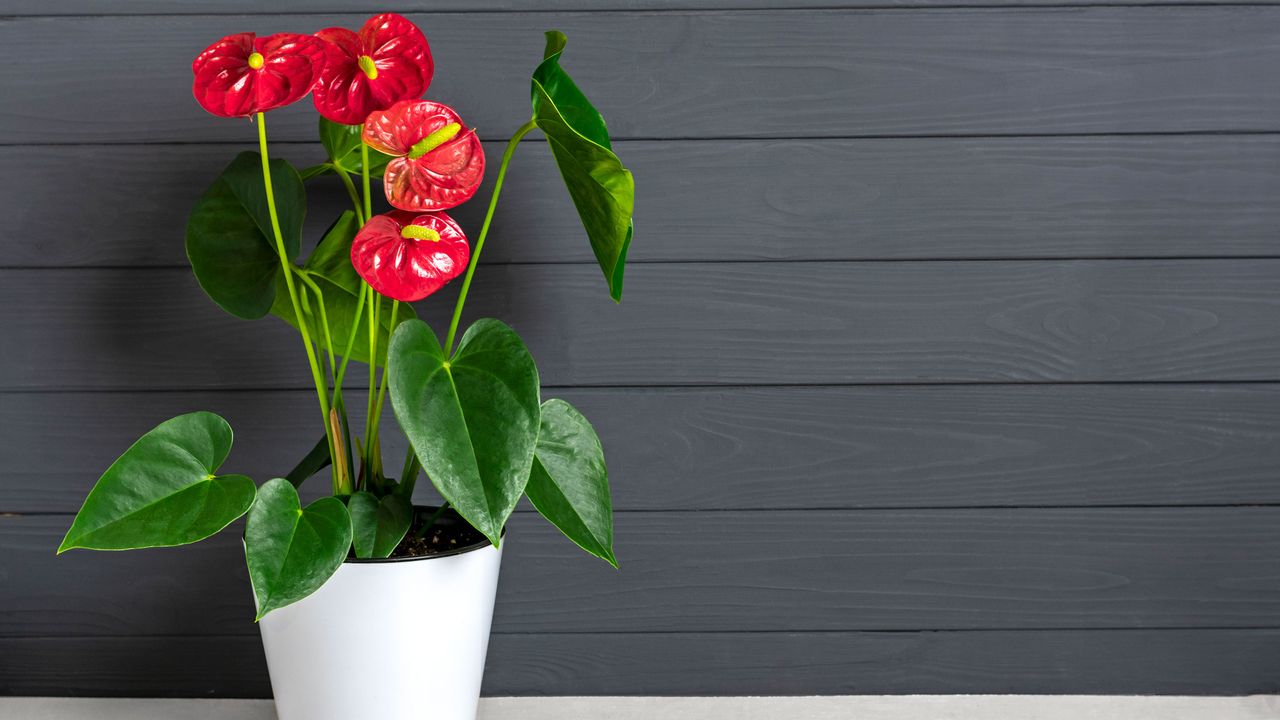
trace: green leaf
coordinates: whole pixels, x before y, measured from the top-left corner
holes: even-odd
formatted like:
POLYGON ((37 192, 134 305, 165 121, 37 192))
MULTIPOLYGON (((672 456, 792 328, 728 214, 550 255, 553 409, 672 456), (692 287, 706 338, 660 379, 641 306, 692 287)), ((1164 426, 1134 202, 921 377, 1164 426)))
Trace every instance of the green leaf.
MULTIPOLYGON (((319 289, 324 299, 325 313, 329 322, 329 336, 335 345, 334 352, 339 355, 343 353, 359 308, 359 291, 362 282, 350 262, 351 245, 359 226, 353 211, 345 211, 329 228, 305 264, 303 270, 319 289)), ((377 296, 382 305, 379 321, 377 364, 382 365, 386 357, 386 338, 395 324, 417 316, 409 303, 399 304, 394 323, 390 311, 390 300, 377 296)), ((328 348, 328 342, 320 324, 320 315, 314 293, 302 283, 297 283, 299 293, 305 295, 304 311, 308 314, 313 339, 324 349, 328 348)), ((293 304, 284 283, 279 283, 271 312, 296 329, 297 322, 293 304)), ((361 315, 360 326, 356 331, 351 354, 353 360, 367 363, 369 352, 367 306, 361 315)))
POLYGON ((353 543, 357 558, 386 558, 393 552, 410 528, 413 517, 413 508, 409 501, 402 497, 392 494, 386 495, 380 500, 371 492, 361 491, 352 495, 348 503, 353 529, 353 543))
POLYGON ((332 460, 330 453, 327 435, 322 435, 313 449, 284 477, 295 487, 300 487, 302 483, 330 464, 332 460))
POLYGON ((607 280, 611 296, 616 302, 621 300, 626 257, 633 233, 634 182, 631 174, 612 151, 605 121, 558 63, 568 39, 560 31, 548 31, 543 61, 532 75, 533 120, 546 136, 569 193, 577 209, 598 262, 607 280))
POLYGON ((58 554, 73 548, 116 550, 183 545, 208 538, 244 514, 253 502, 255 490, 252 480, 242 475, 215 476, 232 446, 233 432, 224 419, 209 412, 196 412, 169 419, 143 435, 107 469, 88 496, 59 547, 58 554))
POLYGON ((541 425, 534 462, 526 493, 536 509, 571 540, 585 550, 617 567, 617 562, 612 549, 613 539, 612 509, 606 468, 602 446, 591 424, 574 408, 564 400, 552 399, 542 404, 541 411, 541 425))
POLYGON ((390 392, 395 415, 418 456, 425 472, 439 491, 465 519, 497 546, 505 523, 522 494, 530 472, 538 432, 539 412, 539 383, 537 369, 525 345, 514 331, 495 319, 481 319, 466 331, 452 359, 447 360, 433 331, 423 322, 414 320, 403 323, 392 336, 388 365, 390 392))
POLYGON ((304 269, 324 277, 332 283, 346 290, 354 296, 358 294, 362 280, 356 272, 351 262, 351 250, 354 238, 359 229, 359 222, 353 211, 347 210, 328 228, 315 249, 304 264, 304 269))
POLYGON ((323 497, 302 509, 296 489, 287 479, 277 478, 264 484, 258 491, 258 498, 249 512, 245 535, 246 560, 258 607, 256 620, 273 610, 291 604, 311 594, 327 581, 347 557, 352 541, 352 524, 346 506, 337 497, 323 497))
MULTIPOLYGON (((320 138, 332 165, 339 167, 351 174, 361 174, 362 162, 361 152, 362 138, 362 126, 336 123, 321 116, 319 123, 319 132, 320 138)), ((393 158, 370 147, 369 152, 371 177, 378 178, 383 177, 386 165, 393 158)))
MULTIPOLYGON (((212 300, 229 313, 245 319, 257 319, 268 313, 274 301, 281 269, 268 209, 260 157, 257 153, 245 152, 237 156, 202 196, 191 213, 186 230, 186 252, 199 284, 212 300)), ((276 204, 287 254, 291 259, 298 254, 306 203, 305 189, 299 175, 286 160, 277 159, 270 162, 276 204)))

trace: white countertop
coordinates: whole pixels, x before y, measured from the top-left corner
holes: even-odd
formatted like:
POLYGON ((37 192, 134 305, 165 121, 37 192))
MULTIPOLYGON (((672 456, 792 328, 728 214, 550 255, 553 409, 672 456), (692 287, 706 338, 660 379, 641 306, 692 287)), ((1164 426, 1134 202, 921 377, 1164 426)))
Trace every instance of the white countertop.
MULTIPOLYGON (((1280 696, 1218 697, 1010 696, 844 696, 840 697, 733 698, 576 697, 546 698, 492 698, 483 700, 478 720, 686 720, 775 720, 788 717, 800 720, 1131 720, 1280 720, 1280 696)), ((274 720, 273 704, 266 700, 190 699, 0 698, 0 718, 7 720, 274 720)))

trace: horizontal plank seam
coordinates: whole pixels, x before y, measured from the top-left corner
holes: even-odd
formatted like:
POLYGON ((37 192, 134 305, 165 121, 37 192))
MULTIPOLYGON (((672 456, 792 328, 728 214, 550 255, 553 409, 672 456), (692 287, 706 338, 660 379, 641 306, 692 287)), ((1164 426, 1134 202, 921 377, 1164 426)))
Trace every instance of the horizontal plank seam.
MULTIPOLYGON (((886 388, 905 387, 1007 387, 1102 386, 1106 387, 1123 386, 1143 387, 1152 385, 1217 387, 1225 385, 1239 385, 1256 386, 1273 385, 1280 389, 1280 378, 1273 380, 1151 380, 1080 381, 1004 382, 979 381, 969 382, 893 382, 871 383, 743 383, 659 385, 618 384, 579 385, 541 384, 542 390, 653 390, 667 392, 719 392, 727 390, 750 391, 760 389, 828 389, 868 387, 886 388)), ((109 394, 129 395, 134 394, 264 393, 313 393, 314 389, 300 385, 296 387, 228 388, 203 388, 186 386, 165 388, 0 388, 0 395, 109 394)))
MULTIPOLYGON (((1232 626, 1070 627, 1059 628, 1041 627, 1010 628, 897 628, 866 630, 801 630, 779 629, 739 630, 707 630, 563 631, 514 631, 492 630, 491 635, 500 636, 677 636, 700 635, 899 635, 921 634, 1032 633, 1060 634, 1086 632, 1098 633, 1107 632, 1125 633, 1142 632, 1239 632, 1280 631, 1280 626, 1262 625, 1232 626)), ((0 635, 0 640, 39 641, 62 641, 95 640, 120 641, 178 639, 233 639, 260 638, 257 633, 234 633, 230 634, 157 634, 111 635, 0 635)))
MULTIPOLYGON (((945 3, 928 5, 821 3, 800 6, 760 7, 746 5, 657 8, 524 9, 514 10, 495 8, 432 11, 414 7, 390 8, 383 11, 417 15, 590 15, 613 14, 648 15, 671 14, 716 14, 729 12, 756 13, 827 12, 914 12, 932 10, 1049 10, 1084 8, 1127 9, 1132 8, 1176 8, 1275 7, 1277 3, 1264 0, 1239 0, 1231 2, 1144 2, 1128 3, 1103 0, 1082 0, 1078 2, 1063 2, 1047 4, 1017 5, 990 3, 945 3)), ((280 17, 354 15, 360 13, 318 10, 286 11, 263 12, 214 12, 182 13, 178 12, 45 14, 33 13, 5 13, 0 19, 85 19, 123 17, 244 17, 275 16, 280 17)))
MULTIPOLYGON (((763 258, 628 259, 628 266, 649 265, 682 265, 805 264, 887 264, 965 262, 970 263, 1029 263, 1100 262, 1120 261, 1127 262, 1280 260, 1280 253, 1266 254, 1169 255, 1165 256, 1138 255, 1094 256, 966 256, 944 257, 786 258, 763 258)), ((182 264, 134 265, 109 265, 0 265, 0 271, 9 272, 32 271, 164 271, 189 270, 191 266, 182 264)), ((561 261, 503 261, 483 264, 489 268, 529 266, 596 266, 595 260, 565 260, 561 261)))
MULTIPOLYGON (((741 383, 613 384, 608 383, 554 384, 541 385, 543 390, 697 390, 720 391, 732 389, 847 388, 1021 387, 1092 386, 1185 386, 1264 385, 1280 383, 1280 377, 1275 378, 1174 380, 1155 379, 1149 380, 1095 380, 1065 381, 1059 380, 963 381, 809 382, 741 383)), ((18 387, 6 388, 0 385, 0 395, 87 394, 112 394, 191 393, 209 392, 226 393, 292 392, 307 389, 305 384, 291 387, 225 387, 217 386, 123 387, 18 387)))
MULTIPOLYGON (((1061 132, 1031 133, 1020 132, 998 133, 882 133, 822 135, 734 135, 712 136, 670 136, 666 137, 617 135, 610 139, 616 143, 628 143, 781 141, 912 140, 944 140, 1092 138, 1231 137, 1263 137, 1280 135, 1280 129, 1258 129, 1237 128, 1169 131, 1061 132)), ((247 137, 244 141, 235 140, 82 142, 0 142, 0 150, 8 148, 116 147, 138 147, 229 146, 253 145, 253 140, 247 137)), ((317 140, 272 140, 273 146, 318 145, 317 140)), ((527 136, 526 142, 545 143, 545 138, 540 135, 527 136)), ((505 138, 494 137, 484 141, 495 143, 503 142, 505 138)))
MULTIPOLYGON (((736 513, 741 514, 768 513, 844 513, 848 514, 892 512, 956 512, 991 511, 1091 510, 1107 511, 1130 510, 1168 510, 1273 509, 1280 508, 1280 503, 1274 502, 1249 503, 1150 504, 1097 504, 1093 505, 1067 504, 900 506, 838 506, 782 507, 778 506, 729 508, 712 507, 658 508, 614 508, 615 515, 736 513)), ((76 511, 0 511, 0 519, 73 517, 76 511)), ((519 508, 513 514, 535 516, 536 510, 519 508)))

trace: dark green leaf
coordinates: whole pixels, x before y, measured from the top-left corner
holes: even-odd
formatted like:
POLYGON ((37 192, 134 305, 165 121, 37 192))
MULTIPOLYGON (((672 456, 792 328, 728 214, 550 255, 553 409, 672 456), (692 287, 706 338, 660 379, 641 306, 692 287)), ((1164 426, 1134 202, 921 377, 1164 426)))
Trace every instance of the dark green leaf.
POLYGON ((106 470, 86 499, 59 548, 58 553, 74 548, 117 550, 182 545, 208 538, 244 514, 254 501, 254 482, 242 475, 215 476, 230 449, 233 436, 231 428, 222 417, 204 411, 174 417, 146 433, 106 470))
POLYGON ((353 295, 358 294, 362 281, 356 272, 351 262, 351 251, 353 240, 359 229, 359 222, 353 211, 347 210, 329 227, 315 249, 304 264, 304 269, 324 277, 353 295))
POLYGON ((524 490, 533 459, 539 420, 539 383, 536 365, 517 333, 495 319, 482 319, 467 329, 452 359, 447 361, 434 333, 424 322, 413 320, 400 325, 392 338, 388 367, 391 397, 396 417, 418 456, 424 471, 440 492, 466 520, 498 546, 503 526, 524 490))
MULTIPOLYGON (((238 155, 200 199, 190 215, 186 231, 186 251, 198 282, 211 299, 228 312, 244 319, 256 319, 266 314, 273 304, 281 268, 269 215, 260 157, 257 153, 246 152, 238 155)), ((306 203, 305 191, 300 176, 284 159, 270 160, 274 193, 287 254, 291 259, 298 254, 306 203)))
POLYGON ((302 483, 330 464, 331 458, 327 435, 322 435, 315 446, 285 477, 294 487, 300 487, 302 483))
POLYGON ((348 505, 353 527, 353 543, 357 558, 386 558, 390 555, 409 530, 413 517, 413 508, 409 501, 395 494, 388 494, 380 500, 371 492, 360 491, 351 496, 348 505))
POLYGON ((604 273, 613 299, 617 302, 621 299, 626 258, 633 232, 634 182, 631 174, 612 151, 607 128, 602 117, 559 65, 559 59, 567 41, 560 31, 549 31, 543 61, 533 73, 532 91, 533 119, 546 136, 567 188, 580 216, 598 262, 604 273))
POLYGON ((574 542, 585 550, 617 567, 613 549, 613 519, 607 473, 602 446, 591 424, 574 408, 563 400, 551 399, 542 404, 541 423, 534 463, 526 492, 535 508, 574 542))
MULTIPOLYGON (((338 124, 321 116, 319 123, 319 133, 321 141, 332 164, 351 174, 360 174, 362 166, 361 146, 362 142, 362 126, 338 124)), ((370 177, 381 178, 384 174, 386 165, 392 158, 370 147, 368 151, 370 160, 370 177)))
POLYGON ((346 506, 337 497, 323 497, 302 509, 296 489, 288 480, 277 478, 264 484, 259 490, 257 499, 249 513, 245 534, 246 559, 258 606, 257 619, 276 609, 293 603, 311 594, 328 580, 347 557, 352 541, 352 525, 346 506))

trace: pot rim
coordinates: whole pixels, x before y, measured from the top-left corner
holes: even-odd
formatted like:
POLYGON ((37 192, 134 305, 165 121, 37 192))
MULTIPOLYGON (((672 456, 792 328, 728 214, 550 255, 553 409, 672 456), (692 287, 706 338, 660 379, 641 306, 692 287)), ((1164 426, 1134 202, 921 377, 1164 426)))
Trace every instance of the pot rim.
MULTIPOLYGON (((366 564, 381 564, 426 561, 457 556, 479 550, 492 545, 489 539, 482 535, 480 541, 472 544, 456 548, 443 552, 428 555, 378 558, 359 558, 349 557, 343 561, 343 564, 361 565, 366 564)), ((454 509, 450 508, 436 520, 437 523, 445 521, 451 522, 466 522, 454 509)), ((439 510, 439 506, 425 505, 413 505, 414 510, 434 512, 439 510)), ((507 529, 504 525, 500 538, 505 540, 507 533, 507 529)))

